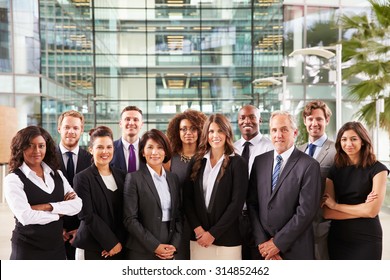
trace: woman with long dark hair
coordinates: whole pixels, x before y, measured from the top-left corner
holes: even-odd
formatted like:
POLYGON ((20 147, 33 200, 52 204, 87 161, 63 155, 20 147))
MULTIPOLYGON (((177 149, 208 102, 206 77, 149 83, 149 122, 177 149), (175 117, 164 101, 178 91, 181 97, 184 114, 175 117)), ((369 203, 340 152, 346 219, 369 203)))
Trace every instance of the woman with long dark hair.
POLYGON ((198 152, 193 159, 189 168, 189 178, 184 187, 183 201, 185 212, 192 230, 192 239, 190 243, 191 253, 191 259, 241 259, 241 247, 242 243, 238 219, 245 201, 248 184, 248 166, 244 159, 234 152, 232 128, 228 119, 223 114, 216 114, 210 116, 204 125, 198 152))
POLYGON ((11 155, 9 163, 9 173, 6 177, 4 183, 4 193, 9 206, 15 217, 16 224, 12 236, 12 249, 10 259, 29 260, 65 260, 66 256, 63 238, 63 215, 76 215, 82 207, 82 201, 73 190, 59 168, 55 149, 56 145, 49 133, 43 128, 36 126, 29 126, 17 132, 11 143, 11 155))
POLYGON ((324 218, 332 220, 328 237, 329 259, 342 259, 346 260, 359 259, 381 259, 382 253, 382 229, 378 215, 385 196, 387 176, 389 172, 385 165, 376 160, 371 141, 367 131, 360 122, 348 122, 342 126, 338 133, 335 145, 336 149, 335 164, 330 170, 326 182, 326 186, 322 204, 324 218))

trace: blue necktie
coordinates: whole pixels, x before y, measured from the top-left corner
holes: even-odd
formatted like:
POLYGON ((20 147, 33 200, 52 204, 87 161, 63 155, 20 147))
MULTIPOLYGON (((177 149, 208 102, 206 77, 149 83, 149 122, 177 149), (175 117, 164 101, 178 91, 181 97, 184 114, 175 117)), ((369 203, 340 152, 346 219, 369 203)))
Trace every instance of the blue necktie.
POLYGON ((283 159, 279 154, 276 158, 277 159, 277 163, 276 163, 272 177, 272 191, 274 190, 277 183, 277 182, 280 172, 283 159))
POLYGON ((312 143, 310 144, 309 145, 309 154, 312 158, 313 157, 316 147, 316 145, 312 143))
POLYGON ((134 146, 131 144, 129 147, 129 151, 128 168, 128 173, 130 173, 136 171, 136 157, 134 149, 134 146))
POLYGON ((73 181, 75 169, 74 167, 73 156, 73 152, 68 151, 66 153, 68 157, 67 165, 66 169, 67 173, 67 178, 69 182, 70 185, 73 186, 73 181))

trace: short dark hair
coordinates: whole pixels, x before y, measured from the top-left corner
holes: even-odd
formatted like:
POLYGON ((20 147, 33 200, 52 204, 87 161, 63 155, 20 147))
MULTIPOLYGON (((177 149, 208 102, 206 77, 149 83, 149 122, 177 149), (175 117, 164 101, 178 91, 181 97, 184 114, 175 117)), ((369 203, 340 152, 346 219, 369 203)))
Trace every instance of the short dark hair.
POLYGON ((144 156, 143 157, 143 152, 146 144, 149 139, 151 139, 155 141, 162 146, 165 152, 165 157, 163 161, 163 164, 167 162, 171 159, 172 153, 170 145, 168 139, 164 133, 163 133, 159 130, 155 129, 151 129, 151 130, 145 132, 142 137, 139 144, 139 158, 144 162, 146 162, 146 160, 144 156))
POLYGON ((113 139, 113 135, 112 131, 109 127, 105 126, 99 126, 95 128, 92 128, 89 132, 90 138, 89 145, 90 149, 93 145, 95 140, 100 137, 105 137, 107 136, 111 138, 112 141, 113 139))
POLYGON ((122 111, 120 115, 121 118, 123 114, 123 113, 127 111, 137 111, 142 115, 143 113, 141 109, 136 106, 126 106, 122 111))
POLYGON ((23 152, 28 148, 31 141, 35 138, 39 136, 43 137, 46 143, 46 151, 45 156, 43 160, 51 169, 55 171, 59 169, 59 164, 58 159, 56 153, 56 145, 53 139, 49 133, 43 128, 38 126, 32 125, 18 131, 16 135, 12 138, 10 149, 11 147, 11 154, 9 162, 9 171, 13 172, 23 164, 24 160, 23 152))
POLYGON ((320 100, 316 100, 314 101, 308 102, 305 106, 303 112, 302 110, 302 115, 304 119, 308 116, 311 115, 313 110, 317 109, 321 109, 323 112, 326 119, 329 119, 332 115, 332 113, 330 109, 325 102, 324 102, 320 100))

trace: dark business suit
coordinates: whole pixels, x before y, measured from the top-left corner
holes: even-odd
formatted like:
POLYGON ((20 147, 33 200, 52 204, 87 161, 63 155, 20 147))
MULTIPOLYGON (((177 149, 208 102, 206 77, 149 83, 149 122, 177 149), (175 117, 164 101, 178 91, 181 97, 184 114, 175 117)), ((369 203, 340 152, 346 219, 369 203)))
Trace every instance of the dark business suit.
MULTIPOLYGON (((77 156, 77 160, 76 173, 78 173, 83 170, 91 166, 92 160, 92 155, 84 149, 80 148, 77 156)), ((77 215, 72 216, 63 216, 64 224, 64 229, 67 231, 71 231, 78 228, 80 223, 79 218, 78 220, 77 215)), ((65 164, 59 146, 56 147, 56 152, 60 165, 60 169, 72 187, 73 187, 73 182, 68 177, 66 169, 67 161, 65 164)), ((75 248, 66 240, 65 244, 67 259, 75 259, 75 248)))
POLYGON ((124 224, 126 229, 129 234, 126 246, 128 252, 127 257, 130 259, 158 259, 155 255, 154 251, 162 243, 174 245, 177 250, 180 250, 179 245, 182 232, 181 215, 180 187, 177 175, 168 171, 166 173, 166 178, 171 196, 171 220, 169 224, 169 234, 166 242, 162 242, 161 237, 162 223, 162 214, 161 201, 149 170, 145 165, 145 168, 131 173, 127 173, 124 188, 124 224))
MULTIPOLYGON (((122 138, 119 139, 114 141, 114 155, 110 165, 120 169, 127 172, 127 166, 125 157, 124 153, 123 148, 122 138)), ((142 169, 147 166, 146 165, 144 161, 140 160, 139 161, 139 168, 137 169, 142 169)), ((139 159, 139 155, 137 152, 136 155, 137 159, 139 159)))
MULTIPOLYGON (((329 259, 328 253, 327 238, 330 225, 330 220, 324 220, 322 213, 322 208, 319 207, 317 214, 313 222, 313 226, 315 239, 315 258, 321 260, 329 259)), ((323 194, 325 189, 325 184, 328 173, 330 168, 333 164, 336 151, 334 142, 328 139, 324 143, 319 153, 315 158, 319 162, 321 171, 321 194, 323 194)), ((305 152, 308 147, 308 143, 299 146, 298 149, 305 152)))
POLYGON ((75 175, 74 182, 74 188, 77 193, 84 203, 81 211, 78 215, 81 221, 76 237, 73 244, 75 247, 99 253, 100 254, 103 250, 110 251, 119 241, 123 245, 125 238, 125 231, 122 223, 123 219, 122 215, 123 203, 123 187, 126 173, 121 170, 111 167, 111 171, 118 188, 115 192, 117 196, 116 204, 113 203, 112 194, 107 188, 95 165, 91 165, 89 168, 75 175))
POLYGON ((280 175, 273 193, 271 190, 271 184, 273 169, 274 151, 267 152, 256 157, 251 172, 247 202, 250 217, 253 227, 253 231, 256 244, 258 245, 273 238, 274 243, 280 251, 280 256, 284 259, 292 259, 296 260, 305 259, 314 259, 314 241, 312 223, 319 206, 321 192, 320 170, 319 163, 309 156, 295 148, 286 163, 280 175))
MULTIPOLYGON (((230 156, 230 160, 225 170, 224 175, 220 178, 219 182, 215 182, 208 209, 206 208, 203 187, 203 175, 207 159, 202 159, 202 164, 197 177, 195 181, 188 180, 184 186, 183 195, 183 202, 185 213, 188 219, 192 232, 191 240, 196 240, 195 235, 193 230, 199 226, 202 226, 204 230, 209 232, 215 238, 214 245, 221 246, 237 246, 242 245, 239 223, 239 215, 241 215, 247 192, 248 180, 248 166, 244 159, 240 155, 230 156)), ((187 169, 192 171, 193 161, 187 169)))

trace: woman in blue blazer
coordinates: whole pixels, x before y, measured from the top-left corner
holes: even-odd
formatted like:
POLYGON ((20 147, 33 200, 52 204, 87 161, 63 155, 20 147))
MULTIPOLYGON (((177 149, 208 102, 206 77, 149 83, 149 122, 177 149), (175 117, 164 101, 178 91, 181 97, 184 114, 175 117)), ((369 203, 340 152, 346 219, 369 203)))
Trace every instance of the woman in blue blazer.
POLYGON ((242 211, 246 196, 248 184, 248 165, 242 157, 234 153, 232 128, 227 118, 221 114, 210 115, 204 126, 198 150, 189 168, 188 182, 184 185, 183 194, 183 203, 186 216, 193 231, 192 241, 190 245, 191 259, 241 259, 241 238, 238 219, 242 211))
POLYGON ((141 139, 139 149, 140 159, 146 163, 146 168, 127 174, 124 189, 124 225, 129 234, 126 244, 126 258, 137 260, 173 259, 176 252, 178 252, 182 230, 180 214, 180 188, 178 178, 176 174, 164 170, 163 164, 169 161, 171 157, 171 149, 167 138, 160 130, 152 129, 144 134, 141 139))
POLYGON ((83 206, 81 211, 78 216, 81 221, 78 232, 72 245, 76 247, 76 259, 96 260, 103 259, 123 259, 122 245, 125 240, 125 231, 123 225, 123 186, 126 174, 125 172, 109 165, 112 159, 114 150, 113 143, 113 137, 111 129, 105 126, 100 126, 90 131, 90 139, 89 150, 93 156, 94 163, 90 167, 75 175, 74 180, 74 189, 81 198, 83 202, 83 206))

